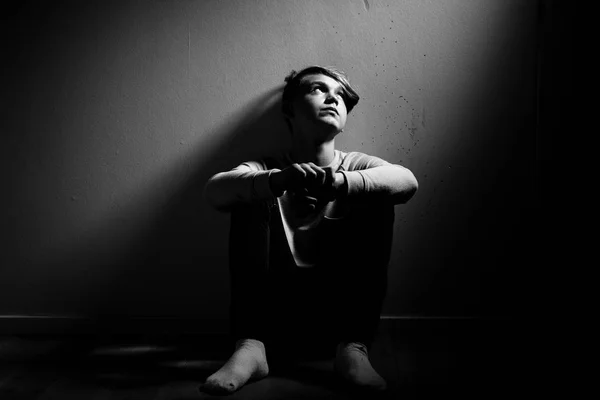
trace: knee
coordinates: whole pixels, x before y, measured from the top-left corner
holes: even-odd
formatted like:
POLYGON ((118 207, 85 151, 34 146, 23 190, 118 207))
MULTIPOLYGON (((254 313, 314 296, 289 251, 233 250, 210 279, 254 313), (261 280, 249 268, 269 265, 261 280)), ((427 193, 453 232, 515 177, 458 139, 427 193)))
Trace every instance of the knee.
POLYGON ((239 227, 250 227, 254 228, 259 227, 267 228, 270 220, 270 204, 264 201, 262 202, 247 203, 236 205, 231 212, 231 229, 239 227))

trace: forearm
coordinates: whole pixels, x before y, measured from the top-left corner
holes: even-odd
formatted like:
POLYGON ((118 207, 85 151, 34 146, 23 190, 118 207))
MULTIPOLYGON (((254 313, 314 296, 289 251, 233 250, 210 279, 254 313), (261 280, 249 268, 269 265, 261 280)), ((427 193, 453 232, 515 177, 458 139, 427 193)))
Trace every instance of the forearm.
POLYGON ((270 173, 277 170, 256 171, 248 168, 237 168, 230 171, 222 172, 211 177, 205 186, 204 191, 205 197, 207 201, 211 206, 220 211, 228 211, 235 205, 241 203, 248 203, 256 201, 272 199, 274 195, 270 187, 269 180, 270 173))
POLYGON ((418 188, 418 182, 410 170, 402 166, 389 164, 361 170, 347 171, 341 172, 345 175, 347 182, 347 196, 352 199, 364 198, 367 199, 380 199, 384 198, 389 200, 394 204, 399 204, 406 203, 414 194, 418 188))

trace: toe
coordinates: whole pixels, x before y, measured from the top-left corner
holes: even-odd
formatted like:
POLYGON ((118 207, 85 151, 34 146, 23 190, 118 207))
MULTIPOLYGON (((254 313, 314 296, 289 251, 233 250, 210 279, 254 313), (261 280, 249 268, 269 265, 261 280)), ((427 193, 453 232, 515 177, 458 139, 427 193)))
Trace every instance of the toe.
POLYGON ((236 389, 235 385, 231 382, 227 383, 222 383, 210 380, 212 381, 206 381, 204 384, 200 385, 199 390, 206 393, 211 394, 226 394, 233 393, 236 389))

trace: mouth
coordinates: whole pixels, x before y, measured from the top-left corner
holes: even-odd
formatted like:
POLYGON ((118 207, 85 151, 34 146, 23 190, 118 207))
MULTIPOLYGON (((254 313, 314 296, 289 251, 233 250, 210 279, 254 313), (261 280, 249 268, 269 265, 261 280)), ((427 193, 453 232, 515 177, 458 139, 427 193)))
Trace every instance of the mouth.
POLYGON ((332 112, 336 114, 337 115, 339 115, 338 111, 334 108, 329 107, 325 108, 324 108, 320 111, 331 112, 332 112))

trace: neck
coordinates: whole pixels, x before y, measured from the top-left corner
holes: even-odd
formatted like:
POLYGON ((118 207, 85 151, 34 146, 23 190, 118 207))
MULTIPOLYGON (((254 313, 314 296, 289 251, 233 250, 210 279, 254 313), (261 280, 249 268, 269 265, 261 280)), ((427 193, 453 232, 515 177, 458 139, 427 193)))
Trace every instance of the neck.
POLYGON ((328 141, 320 143, 312 143, 300 140, 294 140, 291 155, 294 162, 303 163, 312 162, 318 166, 325 166, 329 164, 333 161, 335 153, 334 152, 334 138, 328 141))

